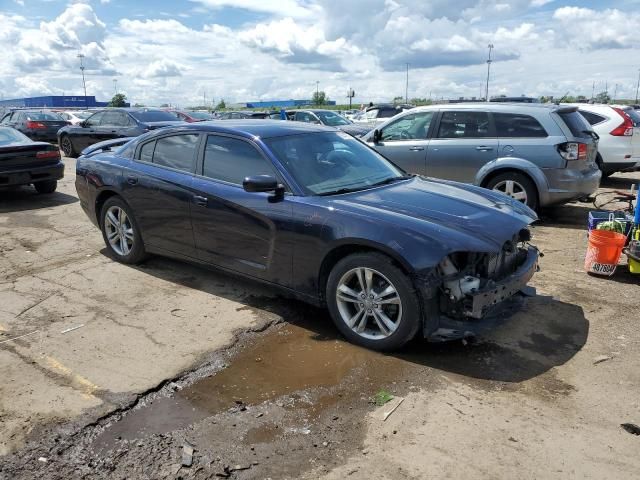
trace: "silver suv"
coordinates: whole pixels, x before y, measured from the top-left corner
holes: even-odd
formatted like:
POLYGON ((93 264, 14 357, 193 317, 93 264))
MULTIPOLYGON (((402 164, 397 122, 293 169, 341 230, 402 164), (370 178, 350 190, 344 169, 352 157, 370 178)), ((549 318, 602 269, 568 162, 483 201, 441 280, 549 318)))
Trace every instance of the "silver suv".
POLYGON ((500 191, 534 208, 567 202, 593 194, 599 186, 601 173, 596 164, 598 137, 574 106, 526 104, 476 103, 419 107, 396 115, 362 138, 373 148, 407 171, 427 176, 469 183, 500 191))

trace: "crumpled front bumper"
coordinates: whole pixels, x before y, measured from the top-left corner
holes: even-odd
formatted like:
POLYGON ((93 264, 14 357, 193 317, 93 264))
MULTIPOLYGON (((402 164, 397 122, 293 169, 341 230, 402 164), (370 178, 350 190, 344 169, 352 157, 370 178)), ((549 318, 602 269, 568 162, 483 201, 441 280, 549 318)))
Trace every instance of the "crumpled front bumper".
POLYGON ((523 289, 538 269, 539 252, 536 248, 529 246, 527 252, 527 256, 523 264, 512 274, 486 288, 470 294, 471 300, 469 304, 469 308, 465 311, 465 315, 471 318, 480 319, 494 306, 508 299, 518 292, 523 289))

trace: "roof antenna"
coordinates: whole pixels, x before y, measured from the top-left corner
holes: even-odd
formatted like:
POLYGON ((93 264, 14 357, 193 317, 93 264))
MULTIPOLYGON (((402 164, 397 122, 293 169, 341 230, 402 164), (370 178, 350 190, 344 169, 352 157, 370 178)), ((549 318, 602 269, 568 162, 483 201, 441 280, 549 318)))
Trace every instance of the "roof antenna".
POLYGON ((563 102, 564 99, 568 96, 570 92, 568 90, 560 99, 555 102, 556 105, 558 105, 563 102))

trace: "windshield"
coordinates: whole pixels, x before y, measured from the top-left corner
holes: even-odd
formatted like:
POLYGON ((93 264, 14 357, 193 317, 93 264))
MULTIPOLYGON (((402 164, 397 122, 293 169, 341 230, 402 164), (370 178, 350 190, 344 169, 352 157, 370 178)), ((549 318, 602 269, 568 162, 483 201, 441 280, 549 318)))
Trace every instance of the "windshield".
POLYGON ((365 189, 374 185, 395 179, 405 178, 404 172, 362 143, 344 132, 323 132, 270 138, 263 140, 306 193, 314 195, 324 195, 346 191, 365 189))
POLYGON ((129 113, 137 120, 141 122, 153 122, 172 121, 176 121, 177 117, 172 113, 164 111, 158 110, 142 110, 138 111, 130 111, 129 113))
POLYGON ((212 117, 209 113, 203 112, 187 112, 189 116, 196 119, 207 120, 211 119, 212 117))
POLYGON ((317 111, 313 113, 315 113, 319 118, 324 125, 331 126, 336 126, 347 125, 351 123, 343 117, 333 112, 323 112, 317 111))
POLYGON ((593 129, 583 116, 577 111, 572 111, 568 112, 560 112, 559 115, 562 118, 574 137, 579 138, 586 138, 590 137, 590 133, 593 129))
POLYGON ((28 120, 35 121, 59 121, 64 120, 57 113, 49 112, 28 112, 27 115, 28 120))
POLYGON ((12 128, 0 127, 0 146, 4 146, 17 143, 22 144, 26 144, 31 143, 31 140, 20 132, 12 128))

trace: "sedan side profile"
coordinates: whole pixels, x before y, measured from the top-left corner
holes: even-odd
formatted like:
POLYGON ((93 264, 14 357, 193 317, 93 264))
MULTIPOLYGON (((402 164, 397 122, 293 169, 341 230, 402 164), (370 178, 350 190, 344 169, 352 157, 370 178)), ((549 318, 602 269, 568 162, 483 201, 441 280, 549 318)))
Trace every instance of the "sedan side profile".
POLYGON ((183 122, 173 114, 167 111, 143 108, 120 108, 116 109, 109 109, 95 113, 78 125, 71 125, 61 129, 57 132, 58 142, 65 156, 74 157, 85 148, 93 144, 115 138, 134 137, 157 128, 182 124, 183 122))
POLYGON ((537 219, 535 212, 503 194, 468 185, 427 179, 407 174, 351 135, 322 126, 267 120, 245 120, 194 124, 149 132, 114 150, 99 150, 77 159, 76 189, 83 209, 94 224, 101 229, 108 252, 117 261, 136 264, 152 253, 198 262, 267 283, 309 303, 327 307, 338 329, 351 341, 375 350, 398 349, 419 333, 432 340, 459 338, 473 331, 503 303, 521 291, 537 269, 538 253, 530 244, 529 224, 537 219))

